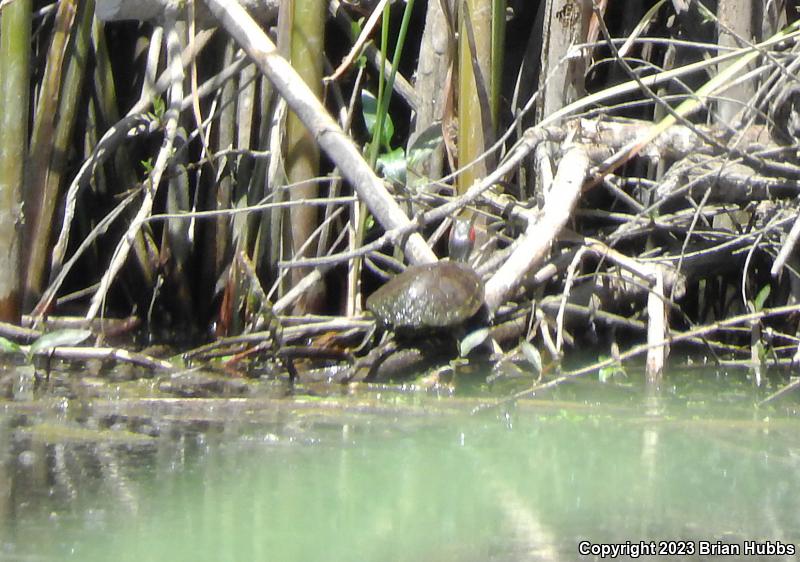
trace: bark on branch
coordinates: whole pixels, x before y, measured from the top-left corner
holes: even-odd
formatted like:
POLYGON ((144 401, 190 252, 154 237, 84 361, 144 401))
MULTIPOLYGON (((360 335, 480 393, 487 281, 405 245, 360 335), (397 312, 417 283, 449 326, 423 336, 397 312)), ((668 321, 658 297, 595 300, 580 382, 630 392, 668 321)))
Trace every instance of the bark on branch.
POLYGON ((530 222, 526 231, 516 248, 507 260, 486 284, 486 302, 490 311, 494 312, 503 302, 509 298, 519 285, 527 272, 542 264, 552 244, 569 218, 580 196, 582 187, 591 163, 583 147, 577 144, 566 151, 559 166, 553 186, 542 211, 541 219, 537 222, 530 222))

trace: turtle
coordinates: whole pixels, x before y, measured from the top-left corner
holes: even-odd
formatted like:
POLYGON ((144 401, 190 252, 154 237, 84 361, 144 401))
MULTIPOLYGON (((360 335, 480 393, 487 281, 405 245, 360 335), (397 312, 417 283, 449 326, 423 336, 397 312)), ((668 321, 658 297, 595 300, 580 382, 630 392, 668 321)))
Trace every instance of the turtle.
POLYGON ((370 367, 364 380, 372 380, 379 366, 391 355, 404 349, 414 348, 424 356, 446 354, 447 342, 458 339, 457 334, 462 333, 464 325, 474 318, 481 317, 480 312, 485 311, 483 279, 466 263, 474 244, 475 232, 472 223, 469 219, 458 218, 453 221, 449 241, 450 260, 408 267, 405 271, 395 276, 368 297, 366 307, 375 317, 379 325, 394 335, 370 353, 376 357, 367 361, 370 367), (430 335, 428 339, 422 338, 426 334, 430 335))
POLYGON ((366 306, 383 326, 404 334, 444 329, 462 324, 477 314, 484 304, 484 285, 480 276, 466 263, 474 245, 475 231, 471 220, 467 218, 455 218, 452 224, 449 241, 450 260, 442 260, 434 263, 412 266, 394 277, 373 293, 366 301, 366 306))

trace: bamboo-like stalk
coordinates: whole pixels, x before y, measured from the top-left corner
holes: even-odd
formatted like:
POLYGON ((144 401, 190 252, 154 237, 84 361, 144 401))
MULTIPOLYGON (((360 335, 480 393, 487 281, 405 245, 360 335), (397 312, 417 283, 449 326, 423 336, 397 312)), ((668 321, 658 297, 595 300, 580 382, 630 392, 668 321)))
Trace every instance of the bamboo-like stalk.
MULTIPOLYGON (((196 316, 192 301, 192 288, 189 277, 189 263, 191 248, 191 223, 189 217, 168 219, 163 230, 161 249, 161 253, 170 256, 168 273, 173 291, 173 306, 180 312, 181 318, 188 328, 196 316)), ((180 149, 187 143, 186 132, 182 129, 178 129, 175 140, 176 152, 175 158, 169 163, 166 199, 166 210, 173 215, 191 212, 191 198, 189 180, 189 175, 186 169, 186 152, 180 149)))
MULTIPOLYGON (((251 137, 255 118, 256 70, 254 66, 247 66, 238 74, 238 83, 232 82, 225 88, 221 121, 219 149, 223 150, 229 146, 235 147, 240 153, 229 157, 222 180, 226 186, 225 196, 227 202, 217 199, 218 208, 242 207, 260 200, 260 193, 251 193, 253 164, 244 156, 251 148, 251 137)), ((230 219, 222 217, 216 221, 217 243, 224 239, 226 248, 218 247, 217 252, 219 274, 230 265, 223 301, 223 307, 218 317, 225 319, 222 327, 230 333, 240 333, 244 327, 240 310, 242 303, 261 300, 248 298, 254 289, 248 277, 240 269, 241 260, 249 261, 251 239, 256 231, 255 216, 248 214, 239 214, 230 219)), ((232 42, 226 47, 226 58, 233 56, 235 50, 232 42)))
POLYGON ((582 41, 586 37, 592 12, 590 0, 577 0, 564 5, 560 2, 553 0, 545 0, 539 83, 540 87, 540 95, 537 104, 537 120, 541 120, 550 116, 581 97, 584 92, 584 60, 568 59, 569 49, 576 43, 582 41))
MULTIPOLYGON (((497 36, 502 36, 502 27, 493 26, 494 6, 500 0, 465 0, 460 15, 460 29, 458 51, 459 93, 458 98, 458 161, 461 172, 457 179, 456 190, 459 195, 464 194, 477 181, 486 176, 489 170, 489 161, 481 158, 494 138, 498 103, 491 96, 499 94, 499 84, 494 83, 502 71, 502 65, 495 71, 496 61, 492 60, 492 51, 501 47, 497 36)), ((479 247, 486 241, 485 217, 479 217, 476 226, 478 235, 476 242, 479 247)), ((458 214, 463 220, 472 219, 472 212, 465 208, 458 214)))
MULTIPOLYGON (((294 0, 291 30, 291 63, 318 99, 322 92, 324 48, 324 30, 326 3, 322 0, 294 0)), ((319 175, 319 149, 314 138, 295 114, 291 112, 286 119, 286 162, 285 167, 289 183, 298 185, 290 190, 290 200, 314 199, 319 195, 318 183, 312 180, 319 175)), ((301 257, 301 248, 311 236, 318 224, 318 213, 315 206, 292 207, 290 214, 292 250, 295 257, 301 257)), ((295 305, 295 313, 318 311, 324 300, 325 288, 320 282, 295 305)), ((299 267, 292 272, 292 283, 297 283, 309 272, 299 267)), ((311 254, 317 245, 313 243, 311 254)))
MULTIPOLYGON (((458 107, 459 125, 458 145, 459 149, 459 166, 463 168, 477 159, 484 153, 487 135, 492 136, 485 128, 489 111, 491 115, 491 109, 481 102, 482 96, 486 100, 490 93, 492 34, 492 0, 467 0, 462 7, 467 9, 460 14, 461 22, 459 38, 458 68, 459 74, 459 103, 458 107)), ((462 171, 458 179, 458 192, 463 193, 479 178, 485 177, 487 170, 485 162, 478 162, 462 171)))
MULTIPOLYGON (((218 149, 223 150, 234 146, 236 111, 234 102, 237 86, 236 81, 232 80, 225 84, 221 91, 221 95, 217 136, 218 149)), ((215 237, 213 244, 214 263, 213 268, 215 280, 220 276, 231 259, 231 221, 225 217, 220 217, 215 222, 215 237)), ((231 208, 233 199, 232 170, 234 166, 236 157, 232 155, 222 160, 218 173, 219 177, 215 178, 215 204, 217 209, 226 209, 231 208)), ((235 46, 232 41, 228 41, 224 49, 224 64, 229 66, 235 55, 235 46)))
MULTIPOLYGON (((730 0, 720 0, 717 5, 718 29, 718 41, 720 45, 735 48, 744 44, 753 43, 760 39, 758 31, 755 3, 743 3, 730 0)), ((724 94, 724 99, 717 102, 718 122, 724 124, 732 124, 735 118, 753 97, 755 93, 755 81, 746 81, 735 84, 728 88, 724 94)), ((728 64, 736 64, 732 62, 728 64)))
MULTIPOLYGON (((247 153, 252 149, 253 132, 256 128, 256 115, 255 110, 257 106, 256 91, 258 72, 254 66, 248 65, 241 71, 240 88, 237 103, 237 134, 236 145, 238 149, 247 153)), ((239 183, 245 186, 249 184, 253 161, 246 157, 240 155, 237 178, 239 183)))
MULTIPOLYGON (((41 258, 42 270, 46 274, 47 263, 52 247, 50 240, 55 220, 55 209, 61 194, 64 175, 67 170, 69 153, 79 112, 86 111, 87 106, 75 103, 80 97, 89 66, 87 62, 91 39, 92 24, 94 9, 94 0, 90 0, 79 4, 72 36, 68 45, 68 50, 57 110, 57 119, 53 139, 53 149, 46 177, 45 194, 40 215, 42 222, 36 236, 41 236, 48 243, 36 245, 36 248, 46 250, 46 254, 41 258)), ((38 255, 35 263, 40 263, 38 255)))
MULTIPOLYGON (((264 271, 269 267, 270 263, 268 251, 270 241, 268 235, 271 226, 272 212, 263 212, 258 214, 258 222, 253 245, 252 260, 257 271, 264 271)), ((258 150, 269 150, 270 144, 270 125, 271 121, 267 116, 267 111, 272 105, 272 90, 270 82, 262 75, 259 79, 259 95, 258 104, 261 115, 258 125, 258 150)), ((267 183, 269 161, 265 159, 259 159, 255 164, 251 177, 248 192, 260 200, 267 196, 268 192, 265 188, 267 183)))
MULTIPOLYGON (((236 146, 240 153, 236 161, 236 200, 238 205, 250 205, 257 204, 262 198, 260 191, 252 184, 255 167, 255 160, 247 155, 253 150, 253 131, 256 130, 258 117, 257 86, 259 73, 254 65, 248 65, 241 72, 237 101, 236 140, 236 146)), ((243 223, 238 226, 234 220, 237 231, 234 236, 237 242, 237 249, 249 256, 254 255, 252 249, 257 230, 258 215, 245 214, 241 218, 243 223)))
POLYGON ((491 30, 491 74, 490 97, 492 122, 495 135, 500 125, 499 121, 500 115, 500 103, 503 79, 505 53, 506 19, 506 10, 507 4, 506 0, 492 0, 491 30))
POLYGON ((20 304, 21 276, 20 271, 22 186, 24 179, 24 167, 27 156, 30 77, 29 72, 32 1, 28 0, 19 0, 3 8, 0 18, 0 238, 3 242, 0 251, 0 270, 4 272, 0 277, 0 321, 18 322, 20 318, 20 304))
MULTIPOLYGON (((453 0, 428 3, 425 27, 421 42, 416 74, 415 89, 419 99, 414 124, 414 132, 409 139, 408 151, 416 138, 436 122, 442 122, 447 93, 451 88, 444 88, 455 50, 455 35, 450 17, 453 11, 453 0)), ((436 148, 428 158, 407 170, 409 185, 421 184, 424 190, 427 179, 437 180, 442 176, 444 157, 443 147, 436 148)))
POLYGON ((72 33, 78 1, 66 0, 60 3, 56 16, 54 34, 48 51, 47 62, 41 87, 38 94, 38 102, 34 116, 29 165, 27 169, 25 201, 26 215, 26 266, 25 289, 23 297, 25 308, 30 308, 43 290, 45 275, 46 260, 50 250, 48 233, 52 225, 52 210, 49 214, 46 209, 53 208, 55 195, 46 192, 51 159, 55 144, 54 139, 56 123, 56 113, 53 108, 58 107, 64 61, 67 50, 67 43, 72 33))

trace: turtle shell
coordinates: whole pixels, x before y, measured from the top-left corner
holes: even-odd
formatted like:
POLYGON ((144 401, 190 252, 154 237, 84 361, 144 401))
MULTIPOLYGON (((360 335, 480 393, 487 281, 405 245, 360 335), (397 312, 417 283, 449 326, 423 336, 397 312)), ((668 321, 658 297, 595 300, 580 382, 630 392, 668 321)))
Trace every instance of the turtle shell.
POLYGON ((410 267, 402 273, 394 277, 371 295, 366 302, 367 308, 372 311, 381 323, 399 330, 412 330, 428 328, 442 328, 462 323, 476 314, 484 302, 484 286, 480 277, 466 264, 446 261, 410 267))

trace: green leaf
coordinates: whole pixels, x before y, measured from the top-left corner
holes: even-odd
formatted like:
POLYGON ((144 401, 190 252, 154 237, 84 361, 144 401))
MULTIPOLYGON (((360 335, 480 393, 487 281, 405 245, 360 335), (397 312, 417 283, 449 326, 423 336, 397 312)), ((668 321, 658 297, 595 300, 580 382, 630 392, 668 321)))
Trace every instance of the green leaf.
POLYGON ((400 147, 384 154, 378 157, 377 164, 378 169, 383 171, 384 177, 401 184, 405 184, 406 176, 406 164, 405 151, 400 147))
POLYGON ((28 355, 30 356, 56 347, 77 345, 89 338, 92 334, 91 330, 71 329, 61 329, 45 334, 35 341, 30 347, 28 355))
MULTIPOLYGON (((605 383, 615 378, 624 377, 628 377, 625 369, 619 361, 615 361, 611 365, 601 368, 598 373, 598 378, 601 383, 605 383)), ((607 361, 609 357, 601 354, 598 358, 598 361, 602 362, 607 361)))
POLYGON ((189 367, 187 363, 183 353, 179 353, 168 358, 168 361, 177 369, 185 369, 189 367))
POLYGON ((378 108, 377 99, 372 93, 367 90, 362 90, 361 95, 362 114, 365 122, 366 128, 371 135, 375 126, 378 108))
POLYGON ((18 344, 12 341, 2 337, 0 337, 0 350, 10 353, 19 353, 22 351, 22 347, 18 344))
POLYGON ((426 158, 443 143, 443 138, 441 122, 435 122, 423 131, 417 136, 409 149, 408 158, 409 167, 415 167, 426 158))
POLYGON ((166 111, 166 104, 163 98, 158 97, 153 100, 153 113, 158 120, 162 119, 166 111))
POLYGON ((489 328, 481 328, 466 335, 459 343, 459 352, 461 357, 465 357, 474 349, 483 343, 487 338, 489 334, 489 328))
POLYGON ((542 361, 541 356, 538 350, 534 345, 527 341, 523 341, 520 347, 526 359, 533 367, 537 375, 542 372, 542 361))
POLYGON ((769 296, 771 291, 771 287, 768 283, 760 290, 755 299, 754 303, 754 307, 756 312, 760 312, 763 308, 766 300, 769 296))
MULTIPOLYGON (((377 98, 372 93, 367 90, 362 90, 361 94, 362 110, 363 116, 368 132, 374 136, 374 129, 377 122, 378 108, 377 98)), ((386 114, 383 120, 383 127, 380 137, 380 144, 385 147, 389 147, 391 139, 394 133, 394 127, 390 116, 386 114)))

